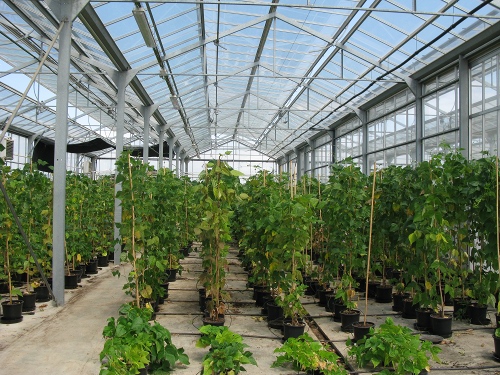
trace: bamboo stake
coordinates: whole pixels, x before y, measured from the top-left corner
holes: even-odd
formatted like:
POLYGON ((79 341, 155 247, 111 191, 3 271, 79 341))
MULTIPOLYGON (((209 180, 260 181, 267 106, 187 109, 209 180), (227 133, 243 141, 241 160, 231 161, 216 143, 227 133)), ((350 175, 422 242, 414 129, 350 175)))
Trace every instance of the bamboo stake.
POLYGON ((134 277, 136 285, 135 292, 136 306, 140 308, 139 289, 139 278, 137 270, 136 262, 135 241, 135 199, 133 190, 132 173, 130 154, 128 154, 129 183, 131 192, 132 212, 132 232, 131 236, 132 244, 133 266, 134 271, 134 277))
MULTIPOLYGON (((497 155, 496 158, 496 216, 497 238, 497 254, 498 260, 499 280, 500 278, 500 247, 499 234, 500 236, 499 229, 500 222, 499 205, 499 160, 497 155)), ((498 303, 497 312, 500 310, 500 300, 498 303)))
POLYGON ((376 174, 376 161, 374 164, 373 178, 372 191, 371 201, 370 214, 369 238, 368 250, 367 261, 366 282, 365 291, 365 306, 364 321, 364 325, 366 325, 366 321, 368 308, 368 293, 370 266, 370 262, 372 243, 372 236, 373 220, 374 212, 375 196, 376 174))

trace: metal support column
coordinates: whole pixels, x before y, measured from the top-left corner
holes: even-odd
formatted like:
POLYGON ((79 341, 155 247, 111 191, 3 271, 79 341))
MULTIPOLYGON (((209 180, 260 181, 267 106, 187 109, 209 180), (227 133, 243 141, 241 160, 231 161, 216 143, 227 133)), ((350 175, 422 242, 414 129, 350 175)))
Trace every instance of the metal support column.
POLYGON ((468 61, 462 54, 459 57, 459 106, 459 128, 460 146, 463 156, 468 159, 470 158, 470 154, 469 149, 470 145, 469 134, 469 96, 470 92, 469 87, 469 66, 468 61))
MULTIPOLYGON (((120 158, 123 151, 124 141, 125 102, 125 90, 127 86, 136 74, 138 70, 130 70, 121 72, 116 71, 112 71, 110 75, 117 87, 116 125, 116 159, 120 158)), ((114 265, 120 265, 121 246, 121 239, 118 228, 115 224, 114 233, 114 239, 118 240, 114 248, 114 265)), ((120 204, 121 203, 120 199, 115 198, 114 215, 114 223, 121 223, 122 219, 122 208, 120 204)), ((122 184, 118 182, 115 186, 115 197, 118 192, 122 190, 122 184)))
POLYGON ((54 165, 53 184, 53 238, 52 249, 53 253, 52 262, 53 283, 52 287, 56 306, 64 306, 65 258, 65 223, 66 189, 66 154, 67 148, 69 87, 71 49, 72 22, 89 0, 83 1, 64 2, 60 0, 52 0, 47 2, 48 5, 63 25, 59 37, 58 60, 57 88, 54 165))
POLYGON ((170 138, 168 139, 169 151, 169 168, 172 172, 173 170, 173 156, 175 145, 175 138, 170 138))
POLYGON ((368 166, 368 133, 367 116, 367 112, 359 109, 358 110, 357 108, 356 113, 361 122, 362 126, 363 133, 362 150, 362 172, 367 175, 370 171, 371 166, 368 166))
POLYGON ((175 146, 175 156, 176 154, 175 160, 176 164, 175 168, 175 172, 177 177, 180 177, 179 169, 180 157, 180 148, 179 146, 175 146))
POLYGON ((37 136, 38 135, 34 134, 29 136, 27 141, 28 143, 28 152, 29 162, 31 165, 33 153, 37 136))
POLYGON ((157 168, 159 171, 162 167, 163 169, 163 161, 164 145, 164 141, 165 131, 164 127, 160 127, 159 136, 159 151, 158 164, 157 168))
POLYGON ((417 81, 415 91, 415 123, 416 129, 415 127, 416 143, 416 161, 415 159, 412 164, 419 163, 423 160, 423 141, 422 143, 424 121, 423 120, 424 115, 423 110, 422 89, 422 85, 417 81))
POLYGON ((148 165, 149 161, 149 155, 150 125, 150 121, 151 117, 158 107, 158 104, 154 104, 149 106, 141 106, 140 111, 143 117, 144 125, 144 132, 143 139, 144 137, 143 148, 143 163, 148 165))
POLYGON ((96 179, 97 161, 97 157, 93 156, 95 157, 91 157, 90 168, 90 175, 91 179, 96 179))

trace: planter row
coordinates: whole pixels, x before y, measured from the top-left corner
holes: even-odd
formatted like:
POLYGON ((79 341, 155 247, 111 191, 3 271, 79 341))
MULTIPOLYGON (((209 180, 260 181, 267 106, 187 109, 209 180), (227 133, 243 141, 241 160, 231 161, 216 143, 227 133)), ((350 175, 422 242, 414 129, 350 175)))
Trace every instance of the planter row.
MULTIPOLYGON (((34 288, 34 292, 29 293, 25 293, 17 300, 1 302, 3 315, 0 321, 2 324, 12 324, 21 322, 23 319, 22 313, 33 312, 36 308, 36 302, 47 302, 51 300, 51 298, 48 287, 42 284, 34 288)), ((105 267, 109 265, 109 261, 107 256, 102 256, 84 265, 79 266, 74 270, 72 270, 70 275, 65 275, 65 289, 76 289, 82 278, 85 278, 92 274, 97 274, 100 267, 105 267)), ((48 278, 50 286, 53 278, 48 278)))

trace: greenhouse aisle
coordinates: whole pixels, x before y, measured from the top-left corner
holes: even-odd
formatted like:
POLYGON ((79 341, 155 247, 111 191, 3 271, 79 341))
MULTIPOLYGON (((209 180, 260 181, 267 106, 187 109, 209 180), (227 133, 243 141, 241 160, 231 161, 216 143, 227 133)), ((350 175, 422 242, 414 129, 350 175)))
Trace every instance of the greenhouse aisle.
POLYGON ((112 276, 112 270, 119 268, 123 276, 128 270, 128 266, 114 268, 112 262, 109 267, 105 267, 96 275, 82 281, 82 287, 75 290, 65 290, 66 305, 60 309, 52 306, 51 302, 37 303, 37 308, 34 315, 25 314, 23 322, 10 325, 0 325, 0 358, 1 368, 0 373, 7 374, 66 375, 72 374, 94 375, 99 373, 99 354, 103 347, 102 331, 108 317, 117 315, 119 306, 129 299, 122 290, 124 279, 112 276))
MULTIPOLYGON (((102 330, 110 316, 117 316, 120 305, 131 299, 121 290, 130 266, 113 267, 112 262, 110 267, 103 268, 99 274, 83 280, 81 288, 66 291, 66 305, 61 309, 54 307, 49 303, 38 303, 35 314, 25 314, 23 322, 11 325, 0 325, 0 361, 2 374, 73 375, 97 375, 100 367, 99 354, 103 346, 102 330), (112 275, 112 271, 119 268, 122 276, 118 279, 112 275)), ((247 273, 243 270, 237 257, 237 250, 232 248, 228 257, 227 281, 226 288, 230 296, 225 325, 242 336, 257 361, 258 366, 246 365, 247 375, 270 374, 292 375, 297 373, 290 369, 270 368, 276 356, 272 351, 281 345, 281 331, 268 328, 260 307, 256 307, 252 295, 252 290, 247 288, 247 273)), ((178 365, 174 374, 195 375, 200 373, 203 356, 208 350, 195 347, 199 334, 198 329, 202 324, 198 300, 198 279, 201 272, 201 261, 196 245, 194 249, 182 263, 184 270, 175 282, 170 283, 168 298, 157 313, 156 320, 171 331, 173 343, 178 347, 183 347, 191 362, 189 366, 178 365)), ((446 374, 460 370, 472 374, 499 374, 500 367, 491 356, 491 325, 480 327, 454 320, 454 336, 440 344, 442 364, 433 363, 433 374, 446 374)), ((310 296, 304 296, 303 302, 310 315, 311 324, 305 328, 311 336, 332 342, 343 355, 347 354, 345 342, 350 335, 340 331, 340 323, 331 322, 331 314, 317 305, 317 300, 310 296), (316 335, 318 329, 313 328, 316 324, 324 336, 316 335)), ((391 304, 379 304, 369 301, 369 319, 379 325, 390 315, 400 325, 412 327, 414 320, 402 319, 400 315, 392 311, 391 304)), ((358 306, 364 308, 363 300, 358 300, 358 306)), ((358 374, 370 374, 361 370, 357 369, 358 374)))

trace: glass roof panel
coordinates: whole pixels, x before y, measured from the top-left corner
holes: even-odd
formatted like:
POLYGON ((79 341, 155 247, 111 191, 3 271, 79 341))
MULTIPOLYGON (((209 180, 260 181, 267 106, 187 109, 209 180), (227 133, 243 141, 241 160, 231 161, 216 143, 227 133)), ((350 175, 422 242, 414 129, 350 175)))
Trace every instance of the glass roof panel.
MULTIPOLYGON (((290 0, 277 4, 277 19, 268 18, 272 0, 255 4, 245 2, 212 4, 182 2, 152 3, 141 2, 156 42, 156 49, 146 47, 132 12, 134 3, 113 1, 89 3, 98 16, 89 23, 81 16, 74 21, 73 50, 70 103, 78 108, 71 107, 69 115, 78 123, 70 122, 71 142, 77 138, 90 139, 93 135, 114 138, 116 87, 110 75, 102 71, 102 64, 116 70, 129 66, 142 68, 138 76, 126 89, 127 142, 141 143, 142 122, 139 106, 155 103, 160 105, 152 120, 152 126, 166 125, 170 136, 178 136, 180 146, 194 154, 193 142, 206 148, 236 138, 269 153, 281 154, 315 133, 306 130, 317 122, 324 126, 365 103, 410 74, 418 70, 497 22, 498 8, 478 0, 431 1, 388 0, 362 5, 383 10, 367 12, 336 8, 354 6, 352 1, 317 0, 308 6, 303 0, 290 0), (174 109, 170 99, 171 94, 178 94, 183 117, 174 109), (476 13, 487 17, 462 19, 461 14, 482 6, 476 13), (99 28, 91 33, 84 24, 95 24, 99 28), (389 81, 385 82, 371 81, 382 76, 389 81), (160 78, 160 68, 166 69, 167 75, 160 78), (430 46, 425 45, 443 33, 441 37, 430 46), (394 75, 385 73, 395 67, 394 75), (287 110, 286 121, 280 113, 287 110), (452 25, 452 31, 442 33, 452 25), (217 129, 213 124, 217 117, 217 129)), ((27 73, 27 78, 20 74, 11 74, 1 77, 0 82, 15 85, 17 92, 22 92, 23 84, 35 68, 34 62, 47 46, 47 39, 42 40, 38 30, 34 30, 15 11, 22 13, 50 39, 56 30, 46 16, 54 16, 47 7, 37 8, 35 2, 14 2, 11 8, 2 3, 0 7, 5 21, 0 24, 1 59, 27 73), (15 35, 8 23, 18 29, 15 35)), ((40 80, 43 95, 38 98, 30 92, 30 105, 19 118, 19 124, 31 129, 35 126, 54 132, 58 50, 56 45, 40 80), (39 100, 45 100, 45 112, 36 111, 39 100)), ((0 86, 0 99, 12 107, 19 96, 0 86)))

